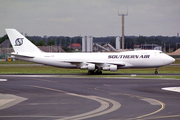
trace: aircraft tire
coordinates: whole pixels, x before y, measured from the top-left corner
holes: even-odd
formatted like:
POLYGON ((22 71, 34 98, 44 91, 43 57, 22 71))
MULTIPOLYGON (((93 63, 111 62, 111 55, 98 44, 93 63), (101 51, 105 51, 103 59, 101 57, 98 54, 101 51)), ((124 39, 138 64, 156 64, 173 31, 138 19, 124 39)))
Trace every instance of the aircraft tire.
POLYGON ((94 71, 88 71, 88 75, 90 75, 94 74, 94 71))
POLYGON ((98 75, 101 75, 102 73, 102 71, 98 71, 98 69, 95 73, 98 75))
POLYGON ((102 71, 99 71, 100 76, 102 73, 102 71))

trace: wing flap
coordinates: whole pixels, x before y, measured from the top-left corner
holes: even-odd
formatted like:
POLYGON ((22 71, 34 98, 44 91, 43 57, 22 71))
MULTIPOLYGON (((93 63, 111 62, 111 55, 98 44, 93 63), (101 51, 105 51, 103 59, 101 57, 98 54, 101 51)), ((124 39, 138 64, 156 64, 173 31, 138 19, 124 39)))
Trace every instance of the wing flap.
POLYGON ((108 64, 121 66, 125 66, 125 63, 121 62, 115 62, 101 61, 91 61, 87 63, 101 64, 108 64))

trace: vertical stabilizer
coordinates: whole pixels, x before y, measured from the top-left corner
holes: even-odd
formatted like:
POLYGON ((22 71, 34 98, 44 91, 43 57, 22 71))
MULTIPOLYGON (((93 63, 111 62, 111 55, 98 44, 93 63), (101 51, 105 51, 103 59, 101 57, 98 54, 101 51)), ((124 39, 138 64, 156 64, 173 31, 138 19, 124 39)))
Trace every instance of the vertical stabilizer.
POLYGON ((6 29, 6 32, 10 40, 12 46, 15 52, 16 53, 20 52, 21 53, 35 53, 42 52, 39 48, 29 41, 29 40, 16 30, 14 29, 6 29))

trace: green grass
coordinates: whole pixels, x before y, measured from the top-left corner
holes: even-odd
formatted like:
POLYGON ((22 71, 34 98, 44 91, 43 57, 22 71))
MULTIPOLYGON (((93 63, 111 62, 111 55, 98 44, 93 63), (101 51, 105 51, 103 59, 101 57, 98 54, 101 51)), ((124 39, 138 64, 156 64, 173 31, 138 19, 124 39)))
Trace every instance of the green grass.
MULTIPOLYGON (((22 61, 16 60, 18 61, 7 62, 9 61, 0 61, 0 74, 75 74, 79 73, 86 74, 87 72, 87 70, 73 69, 67 69, 54 67, 48 66, 1 66, 1 64, 35 64, 31 62, 22 61)), ((155 69, 156 68, 148 68, 144 69, 119 69, 117 72, 103 71, 104 74, 111 74, 115 73, 122 74, 120 73, 124 74, 127 73, 131 74, 146 73, 154 73, 155 69)), ((158 70, 159 74, 164 73, 171 74, 173 73, 180 74, 180 66, 163 66, 165 67, 160 67, 158 70)), ((179 64, 180 64, 180 60, 178 60, 174 63, 179 64)))
POLYGON ((34 63, 26 61, 17 60, 15 61, 0 61, 0 65, 3 64, 37 64, 35 63, 34 63))
POLYGON ((176 59, 176 61, 172 64, 180 64, 180 59, 176 59))
POLYGON ((73 70, 75 69, 66 69, 53 67, 47 66, 1 66, 0 69, 0 74, 53 74, 68 73, 82 73, 83 71, 77 69, 73 70))
MULTIPOLYGON (((72 74, 83 73, 87 73, 87 70, 73 69, 58 68, 49 66, 0 66, 0 74, 72 74)), ((145 73, 154 73, 155 69, 156 68, 147 68, 145 69, 119 69, 118 71, 114 72, 107 71, 103 71, 104 74, 123 73, 121 74, 128 73, 132 74, 145 73)), ((159 73, 175 73, 180 74, 180 66, 166 66, 164 67, 160 67, 158 70, 159 73)))
MULTIPOLYGON (((56 74, 59 76, 58 74, 87 74, 87 70, 73 69, 69 69, 59 68, 48 66, 11 66, 0 66, 0 74, 56 74)), ((154 73, 155 68, 149 68, 147 69, 121 69, 116 72, 104 71, 103 72, 104 74, 108 74, 106 75, 91 75, 87 76, 83 75, 76 75, 73 77, 114 77, 120 77, 137 78, 145 78, 162 79, 180 79, 180 76, 176 76, 154 75, 149 76, 147 75, 139 75, 135 76, 127 75, 121 75, 121 73, 124 74, 128 73, 130 74, 147 73, 154 73), (110 75, 113 74, 115 75, 110 75)), ((158 70, 160 74, 163 73, 172 74, 170 73, 175 73, 180 74, 180 66, 164 66, 166 67, 162 67, 158 70)), ((69 77, 69 75, 59 75, 62 77, 69 77)))

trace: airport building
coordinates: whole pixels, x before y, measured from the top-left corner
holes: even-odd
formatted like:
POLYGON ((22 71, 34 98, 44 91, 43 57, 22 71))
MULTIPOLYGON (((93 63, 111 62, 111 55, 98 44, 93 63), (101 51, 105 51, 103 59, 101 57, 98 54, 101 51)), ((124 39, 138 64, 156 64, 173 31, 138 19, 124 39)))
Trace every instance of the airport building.
POLYGON ((116 39, 116 49, 119 50, 121 45, 121 40, 120 36, 117 36, 116 39))
POLYGON ((134 45, 134 48, 137 49, 150 50, 162 50, 162 47, 156 44, 143 44, 139 45, 134 45))
POLYGON ((82 39, 82 52, 93 52, 93 37, 91 36, 83 36, 82 39))

